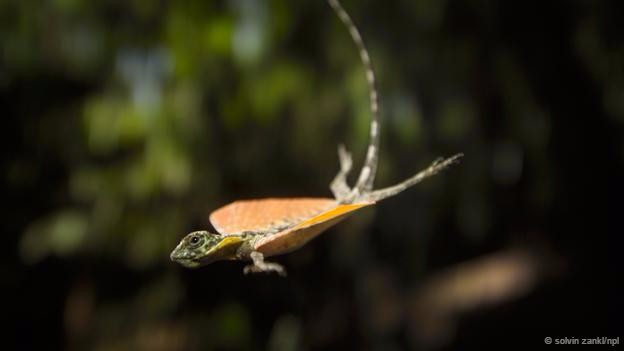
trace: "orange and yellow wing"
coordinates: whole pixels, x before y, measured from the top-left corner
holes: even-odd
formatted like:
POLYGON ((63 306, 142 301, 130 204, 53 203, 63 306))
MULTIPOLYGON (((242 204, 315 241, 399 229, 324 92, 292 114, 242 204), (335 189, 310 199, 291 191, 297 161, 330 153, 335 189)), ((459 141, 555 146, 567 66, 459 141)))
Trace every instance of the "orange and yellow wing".
POLYGON ((334 208, 336 203, 334 199, 324 198, 269 198, 265 199, 236 201, 218 209, 211 213, 209 219, 212 224, 218 232, 222 234, 239 233, 248 231, 255 232, 271 231, 280 228, 292 226, 311 218, 331 208, 334 208))
POLYGON ((363 203, 344 205, 338 205, 298 224, 292 227, 273 235, 263 238, 254 244, 254 248, 266 256, 278 255, 296 250, 327 229, 342 220, 355 211, 367 206, 373 205, 374 202, 363 203))

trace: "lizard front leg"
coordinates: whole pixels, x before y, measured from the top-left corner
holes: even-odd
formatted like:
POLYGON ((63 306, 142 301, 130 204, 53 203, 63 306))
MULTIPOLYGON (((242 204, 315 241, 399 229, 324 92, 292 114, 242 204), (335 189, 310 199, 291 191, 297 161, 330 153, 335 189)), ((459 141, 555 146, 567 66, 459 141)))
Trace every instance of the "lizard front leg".
POLYGON ((264 260, 264 256, 261 252, 255 251, 250 252, 250 257, 253 261, 253 264, 244 267, 244 273, 246 274, 252 272, 252 273, 263 272, 269 272, 273 271, 277 273, 281 276, 286 276, 286 270, 280 265, 276 263, 266 262, 264 260))

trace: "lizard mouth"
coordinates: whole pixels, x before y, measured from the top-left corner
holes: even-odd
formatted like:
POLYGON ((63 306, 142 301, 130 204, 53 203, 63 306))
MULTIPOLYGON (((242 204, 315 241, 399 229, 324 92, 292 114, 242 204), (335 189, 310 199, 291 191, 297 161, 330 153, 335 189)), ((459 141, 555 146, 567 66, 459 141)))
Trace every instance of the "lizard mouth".
POLYGON ((190 258, 186 257, 175 256, 171 255, 171 260, 180 264, 185 267, 190 268, 196 268, 200 266, 200 263, 190 258))
POLYGON ((200 264, 194 259, 194 255, 186 250, 178 247, 171 252, 170 257, 171 261, 176 262, 188 268, 194 268, 199 266, 200 264))

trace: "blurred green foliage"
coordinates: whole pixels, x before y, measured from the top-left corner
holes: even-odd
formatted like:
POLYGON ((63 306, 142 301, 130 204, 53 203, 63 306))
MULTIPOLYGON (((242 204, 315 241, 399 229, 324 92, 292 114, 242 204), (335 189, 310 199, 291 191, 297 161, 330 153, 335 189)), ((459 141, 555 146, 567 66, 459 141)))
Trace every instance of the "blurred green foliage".
MULTIPOLYGON (((338 168, 336 145, 343 141, 360 161, 367 142, 369 122, 368 95, 364 73, 349 35, 324 1, 291 2, 286 0, 170 1, 34 1, 0 0, 0 88, 8 95, 8 113, 18 121, 16 137, 24 149, 6 160, 5 182, 26 204, 15 234, 17 256, 27 273, 51 265, 47 286, 63 280, 62 298, 52 301, 63 311, 61 344, 68 349, 255 349, 290 350, 365 345, 380 349, 420 345, 401 330, 401 299, 428 270, 492 249, 514 237, 555 209, 562 176, 555 164, 554 116, 569 110, 551 106, 548 85, 568 72, 557 73, 558 61, 542 67, 540 55, 558 57, 549 44, 570 43, 565 53, 597 88, 601 112, 620 129, 624 120, 624 46, 602 35, 606 6, 580 1, 570 2, 570 31, 544 38, 526 23, 518 35, 504 20, 513 17, 491 2, 426 0, 393 2, 343 1, 367 42, 379 78, 383 112, 379 187, 409 176, 439 156, 465 152, 466 162, 415 190, 352 219, 299 252, 282 259, 293 275, 286 280, 243 277, 240 263, 219 264, 189 273, 169 262, 168 254, 185 232, 206 227, 208 212, 236 199, 275 196, 330 196, 328 185, 338 168), (432 247, 444 254, 429 254, 432 247)), ((566 82, 557 87, 566 94, 566 82)))
MULTIPOLYGON (((158 262, 171 247, 197 209, 186 211, 179 205, 195 194, 192 200, 211 204, 219 194, 219 178, 228 175, 216 167, 215 161, 227 157, 242 177, 265 178, 269 172, 258 175, 254 167, 271 161, 275 147, 291 149, 278 152, 301 159, 299 166, 328 177, 337 168, 333 149, 338 139, 357 140, 360 148, 366 141, 368 122, 367 91, 361 68, 349 39, 328 11, 326 20, 338 35, 317 28, 310 31, 317 37, 329 37, 330 56, 318 58, 326 51, 319 42, 320 53, 291 51, 294 11, 308 11, 290 8, 286 2, 237 1, 229 2, 177 2, 161 7, 148 2, 131 2, 123 6, 62 1, 45 4, 38 22, 34 25, 30 7, 16 3, 9 5, 18 15, 8 37, 27 39, 3 44, 8 66, 15 75, 21 65, 26 72, 40 65, 63 72, 72 79, 98 82, 98 88, 77 103, 82 107, 63 118, 68 123, 81 122, 76 134, 62 140, 62 149, 78 155, 68 159, 70 170, 67 186, 73 201, 32 226, 21 242, 22 256, 30 261, 42 259, 47 253, 64 255, 110 247, 110 253, 124 258, 130 266, 145 268, 158 262), (336 128, 351 125, 348 108, 353 108, 357 115, 355 128, 336 128), (269 136, 274 125, 282 125, 283 136, 269 136), (318 137, 335 139, 320 146, 318 137), (223 139, 233 140, 225 145, 216 142, 223 139), (319 67, 330 67, 332 72, 322 72, 319 67)), ((402 122, 396 128, 407 142, 420 130, 412 117, 416 113, 408 98, 403 98, 402 122)), ((442 127, 445 132, 461 119, 462 110, 456 110, 455 117, 442 127)), ((324 10, 319 6, 314 6, 314 12, 324 10)))

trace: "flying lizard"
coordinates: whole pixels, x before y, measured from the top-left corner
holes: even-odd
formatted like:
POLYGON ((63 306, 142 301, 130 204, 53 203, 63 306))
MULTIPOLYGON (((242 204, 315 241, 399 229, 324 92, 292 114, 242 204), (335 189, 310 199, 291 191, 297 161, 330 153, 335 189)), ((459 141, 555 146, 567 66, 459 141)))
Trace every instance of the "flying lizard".
POLYGON ((351 188, 346 181, 352 167, 352 156, 342 144, 338 146, 340 169, 330 185, 334 198, 274 198, 237 201, 220 208, 210 214, 210 221, 219 234, 214 234, 204 230, 191 232, 183 238, 170 255, 171 259, 189 268, 195 268, 220 260, 240 260, 253 262, 244 268, 244 272, 276 272, 281 275, 285 275, 285 270, 280 264, 264 261, 265 257, 283 254, 296 250, 327 229, 356 211, 399 193, 446 168, 460 159, 464 155, 458 154, 445 159, 438 159, 425 169, 400 183, 383 189, 374 190, 373 185, 377 169, 378 159, 380 123, 379 116, 379 101, 374 72, 370 57, 359 32, 349 16, 337 0, 328 0, 329 4, 349 31, 351 37, 357 48, 365 70, 369 93, 371 114, 370 139, 364 164, 355 185, 351 188))

